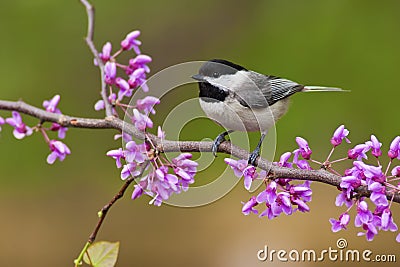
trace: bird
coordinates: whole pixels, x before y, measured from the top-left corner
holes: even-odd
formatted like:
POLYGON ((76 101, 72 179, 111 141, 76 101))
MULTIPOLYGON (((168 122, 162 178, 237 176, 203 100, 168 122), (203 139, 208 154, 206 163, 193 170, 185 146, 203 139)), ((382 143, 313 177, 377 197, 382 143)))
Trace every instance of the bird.
POLYGON ((256 132, 261 132, 260 139, 256 147, 249 156, 248 163, 255 166, 260 153, 262 143, 268 131, 288 110, 290 96, 298 92, 323 91, 346 91, 336 87, 312 86, 306 86, 290 80, 271 75, 265 75, 245 68, 245 67, 223 59, 213 59, 203 63, 199 69, 198 73, 191 77, 198 82, 199 90, 199 99, 200 105, 208 118, 225 128, 225 131, 217 136, 214 140, 212 147, 212 152, 215 157, 221 143, 226 141, 226 136, 235 131, 256 132))

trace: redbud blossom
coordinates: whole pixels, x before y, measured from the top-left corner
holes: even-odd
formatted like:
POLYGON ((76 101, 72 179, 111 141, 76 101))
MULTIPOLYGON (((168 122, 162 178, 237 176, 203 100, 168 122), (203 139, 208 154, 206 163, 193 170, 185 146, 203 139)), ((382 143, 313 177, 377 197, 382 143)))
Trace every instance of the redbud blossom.
POLYGON ((12 117, 10 118, 6 118, 5 122, 13 127, 14 127, 13 134, 16 137, 14 138, 20 139, 24 138, 26 136, 30 136, 32 133, 33 132, 31 128, 25 125, 22 121, 21 115, 17 112, 16 111, 12 111, 12 117))
POLYGON ((135 125, 136 128, 141 131, 145 131, 146 128, 151 128, 153 127, 153 123, 151 119, 146 115, 141 113, 136 109, 133 109, 133 114, 132 121, 135 125))
POLYGON ((145 114, 149 114, 150 113, 155 114, 154 105, 161 103, 159 102, 161 101, 157 98, 152 96, 146 96, 145 98, 137 100, 137 104, 136 106, 138 110, 144 111, 145 114))
POLYGON ((43 101, 43 106, 46 110, 47 111, 53 113, 61 114, 61 112, 57 107, 58 104, 60 100, 60 95, 55 95, 51 100, 47 100, 43 101))
POLYGON ((141 43, 140 41, 136 39, 140 35, 140 31, 136 30, 132 32, 131 32, 128 34, 127 35, 123 41, 121 41, 121 46, 123 50, 129 50, 133 48, 136 54, 140 54, 139 45, 140 47, 141 43))
POLYGON ((392 175, 398 177, 400 177, 400 166, 397 166, 393 168, 391 172, 392 175))
POLYGON ((312 152, 310 148, 309 147, 308 143, 304 138, 300 137, 296 137, 296 141, 298 145, 300 150, 299 151, 302 157, 307 160, 310 159, 312 152))
POLYGON ((249 215, 251 213, 258 214, 258 212, 254 207, 258 205, 258 204, 254 196, 252 197, 251 197, 249 201, 245 203, 242 204, 244 204, 242 208, 242 213, 245 215, 249 215))
POLYGON ((381 147, 382 145, 374 135, 371 135, 371 142, 372 154, 373 156, 378 157, 382 155, 381 147))
POLYGON ((108 61, 105 65, 104 68, 104 74, 105 82, 108 84, 114 84, 117 72, 117 69, 116 64, 117 63, 108 61))
POLYGON ((397 136, 391 143, 390 148, 388 152, 388 155, 390 159, 392 159, 396 158, 396 157, 400 159, 400 136, 397 136))
POLYGON ((332 232, 337 232, 343 229, 347 229, 346 228, 350 221, 350 215, 346 212, 339 216, 339 220, 336 220, 332 218, 329 220, 332 225, 332 229, 331 227, 332 232))
POLYGON ((151 72, 150 71, 150 68, 146 65, 152 61, 151 57, 146 55, 141 54, 141 55, 136 56, 136 57, 129 60, 129 69, 132 70, 131 73, 134 72, 132 71, 138 69, 142 69, 147 73, 151 72))
POLYGON ((61 161, 63 161, 67 155, 68 155, 71 153, 69 148, 63 143, 61 141, 55 140, 50 140, 49 143, 49 145, 51 152, 48 156, 47 159, 47 161, 49 164, 53 164, 57 158, 61 161))
POLYGON ((5 122, 4 118, 0 117, 0 132, 2 128, 1 129, 1 125, 5 124, 5 122))
POLYGON ((332 138, 331 137, 331 141, 330 139, 332 145, 336 147, 342 143, 343 139, 345 139, 347 143, 350 143, 350 141, 347 137, 347 136, 349 133, 349 131, 348 130, 344 128, 344 125, 340 125, 335 131, 332 138))
POLYGON ((103 52, 99 53, 99 58, 104 62, 108 61, 110 59, 112 48, 112 46, 110 42, 106 42, 108 43, 104 44, 103 49, 102 47, 102 51, 103 52))

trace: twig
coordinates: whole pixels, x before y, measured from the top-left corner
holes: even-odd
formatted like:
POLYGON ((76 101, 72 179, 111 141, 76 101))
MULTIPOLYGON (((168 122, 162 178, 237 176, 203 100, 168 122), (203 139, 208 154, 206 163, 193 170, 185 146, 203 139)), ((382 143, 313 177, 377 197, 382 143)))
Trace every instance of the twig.
MULTIPOLYGON (((125 122, 118 118, 111 116, 104 119, 84 118, 76 117, 60 114, 51 113, 28 104, 22 101, 8 101, 0 100, 0 110, 14 110, 37 118, 44 122, 55 122, 65 127, 89 128, 94 129, 115 129, 122 131, 139 139, 144 139, 144 133, 138 130, 131 124, 125 122)), ((259 158, 256 163, 258 167, 270 173, 270 177, 275 178, 289 178, 293 179, 314 181, 323 183, 338 187, 341 181, 341 177, 337 175, 324 170, 306 170, 286 168, 275 165, 263 158, 259 158)), ((198 141, 181 141, 161 140, 156 136, 151 134, 147 134, 159 152, 212 152, 212 142, 198 141)), ((218 152, 228 154, 238 158, 247 160, 249 156, 249 152, 234 145, 229 142, 223 142, 219 147, 218 152)), ((387 197, 389 200, 394 196, 393 201, 400 204, 400 194, 387 192, 387 197)), ((360 195, 369 196, 369 192, 365 187, 361 187, 356 190, 360 195)))
POLYGON ((96 238, 98 232, 101 226, 103 221, 106 216, 108 211, 116 201, 122 197, 129 186, 135 179, 141 177, 146 169, 149 163, 149 161, 145 161, 142 165, 138 174, 134 176, 127 179, 124 184, 116 195, 112 198, 110 202, 103 207, 99 213, 99 221, 95 228, 93 232, 90 236, 88 240, 89 243, 93 243, 93 242, 96 238))
POLYGON ((95 11, 93 6, 86 0, 79 0, 85 7, 86 9, 88 20, 87 35, 85 39, 86 42, 91 52, 97 61, 100 72, 101 78, 101 90, 100 94, 105 104, 106 117, 107 116, 112 116, 113 114, 112 110, 112 106, 109 101, 107 95, 107 86, 105 82, 104 73, 104 65, 95 46, 93 41, 94 35, 94 21, 95 11))
POLYGON ((119 191, 98 213, 99 219, 93 231, 89 237, 84 247, 75 261, 74 259, 75 267, 79 266, 82 261, 83 258, 89 247, 95 240, 105 218, 109 210, 116 202, 118 200, 123 197, 124 194, 131 183, 137 178, 142 176, 147 167, 149 163, 148 161, 147 161, 143 163, 139 173, 133 177, 128 178, 123 185, 119 191))

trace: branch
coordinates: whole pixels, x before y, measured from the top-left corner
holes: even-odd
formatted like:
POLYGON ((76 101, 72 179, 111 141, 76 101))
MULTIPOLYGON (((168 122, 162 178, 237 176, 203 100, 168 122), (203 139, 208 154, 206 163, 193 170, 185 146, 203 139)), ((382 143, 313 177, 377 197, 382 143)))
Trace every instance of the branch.
POLYGON ((75 266, 79 266, 82 260, 84 255, 91 244, 94 242, 106 216, 109 210, 116 202, 118 200, 123 197, 124 194, 131 183, 137 178, 141 177, 143 174, 149 163, 149 161, 147 161, 143 163, 139 173, 136 175, 127 179, 124 184, 119 191, 101 210, 98 214, 99 216, 99 220, 95 228, 91 234, 87 242, 82 250, 79 255, 77 259, 74 260, 75 266))
MULTIPOLYGON (((51 113, 28 104, 22 101, 8 101, 0 100, 0 110, 14 110, 31 116, 39 119, 44 122, 54 122, 59 124, 64 127, 88 128, 93 129, 115 129, 133 136, 139 139, 144 139, 144 133, 136 129, 133 125, 113 116, 110 116, 103 119, 85 118, 76 117, 60 114, 51 113)), ((339 187, 341 181, 341 177, 322 169, 318 170, 306 170, 287 168, 275 165, 263 158, 259 158, 256 163, 258 167, 268 172, 270 178, 274 179, 281 178, 288 178, 300 180, 306 180, 319 182, 337 187, 339 187)), ((204 141, 180 141, 162 140, 154 135, 147 133, 146 135, 152 142, 160 152, 211 152, 213 143, 204 141)), ((238 158, 247 160, 249 156, 249 152, 228 142, 223 142, 219 147, 218 152, 228 154, 238 158)), ((356 190, 359 195, 368 197, 370 193, 365 186, 361 186, 356 190)), ((394 202, 400 203, 400 194, 387 192, 387 197, 389 200, 393 198, 394 202)))
POLYGON ((106 216, 109 210, 115 203, 118 199, 122 198, 125 192, 131 183, 137 178, 141 177, 146 169, 149 163, 149 161, 147 161, 143 163, 138 174, 127 179, 126 180, 124 184, 116 195, 111 199, 109 203, 104 206, 99 213, 99 221, 95 228, 93 232, 90 236, 88 240, 89 243, 93 243, 93 242, 96 238, 98 232, 102 224, 102 223, 106 216))
POLYGON ((81 3, 85 6, 87 14, 88 22, 87 35, 85 39, 86 42, 91 52, 97 61, 100 72, 101 78, 101 91, 100 93, 105 105, 106 116, 113 116, 112 107, 108 100, 107 93, 107 86, 105 82, 104 75, 104 65, 95 46, 93 41, 94 35, 94 15, 95 11, 93 6, 86 0, 80 0, 81 3))

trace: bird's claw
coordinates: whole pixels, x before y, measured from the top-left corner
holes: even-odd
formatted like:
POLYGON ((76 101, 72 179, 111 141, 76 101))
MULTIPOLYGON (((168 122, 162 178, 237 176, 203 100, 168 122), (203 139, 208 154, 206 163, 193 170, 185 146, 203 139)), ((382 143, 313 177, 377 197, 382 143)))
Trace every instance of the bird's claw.
POLYGON ((225 131, 224 133, 221 134, 216 137, 213 143, 212 148, 212 154, 215 156, 213 157, 217 157, 217 153, 218 149, 222 142, 226 141, 225 137, 226 135, 225 131))
POLYGON ((256 148, 250 155, 248 159, 248 164, 251 165, 255 166, 256 161, 260 155, 260 149, 261 148, 257 147, 256 148))

